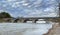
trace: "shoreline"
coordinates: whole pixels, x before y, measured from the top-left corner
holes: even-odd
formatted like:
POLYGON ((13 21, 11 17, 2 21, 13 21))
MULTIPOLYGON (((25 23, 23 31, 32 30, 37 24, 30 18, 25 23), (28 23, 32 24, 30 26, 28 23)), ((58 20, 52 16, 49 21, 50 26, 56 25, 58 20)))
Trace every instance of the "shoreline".
POLYGON ((51 27, 53 28, 49 29, 50 30, 46 33, 42 35, 53 35, 57 32, 55 32, 57 27, 59 27, 59 25, 60 24, 56 23, 51 27))

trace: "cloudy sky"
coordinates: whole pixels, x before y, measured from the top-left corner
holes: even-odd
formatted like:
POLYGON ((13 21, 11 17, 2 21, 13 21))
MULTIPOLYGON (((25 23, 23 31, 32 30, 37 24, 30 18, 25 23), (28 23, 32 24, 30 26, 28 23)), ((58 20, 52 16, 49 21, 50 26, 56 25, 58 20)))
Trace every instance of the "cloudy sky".
POLYGON ((0 0, 0 12, 4 12, 2 11, 8 12, 11 16, 16 17, 54 17, 58 16, 58 4, 59 0, 0 0))

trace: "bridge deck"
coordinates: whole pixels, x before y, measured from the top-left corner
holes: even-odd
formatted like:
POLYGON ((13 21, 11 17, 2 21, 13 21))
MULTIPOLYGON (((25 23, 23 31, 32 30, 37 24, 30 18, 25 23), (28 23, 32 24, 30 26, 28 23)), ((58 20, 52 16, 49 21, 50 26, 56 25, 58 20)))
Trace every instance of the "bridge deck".
POLYGON ((31 17, 27 18, 20 18, 23 19, 55 19, 60 18, 60 17, 31 17))

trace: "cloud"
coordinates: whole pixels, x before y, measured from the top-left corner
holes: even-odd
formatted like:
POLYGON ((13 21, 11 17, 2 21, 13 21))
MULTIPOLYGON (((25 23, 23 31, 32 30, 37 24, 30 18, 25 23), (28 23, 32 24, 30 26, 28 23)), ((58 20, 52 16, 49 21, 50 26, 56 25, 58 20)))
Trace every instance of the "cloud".
POLYGON ((5 0, 8 2, 16 1, 18 0, 5 0))
POLYGON ((28 6, 30 4, 28 3, 25 3, 21 5, 25 6, 28 6))
POLYGON ((8 12, 5 10, 0 10, 0 14, 2 12, 8 12))
POLYGON ((48 16, 54 17, 52 16, 57 17, 58 17, 56 13, 52 13, 47 16, 50 17, 48 16))
POLYGON ((0 10, 0 12, 3 12, 3 10, 0 10))
POLYGON ((54 7, 50 6, 52 7, 47 7, 44 11, 44 12, 53 13, 54 13, 56 9, 54 8, 56 7, 54 7))
POLYGON ((16 7, 20 7, 19 2, 16 2, 12 4, 11 7, 18 8, 16 7))
POLYGON ((39 17, 37 16, 41 17, 45 17, 49 16, 49 17, 54 15, 55 17, 55 13, 56 14, 58 10, 57 9, 57 4, 58 4, 56 0, 6 0, 2 1, 0 0, 0 2, 1 6, 0 4, 1 9, 5 9, 7 11, 12 15, 15 17, 15 16, 27 16, 28 17, 32 16, 35 17, 33 16, 37 17, 35 16, 39 17), (12 13, 10 12, 14 12, 14 14, 12 13), (17 15, 17 14, 18 14, 19 15, 17 15), (52 14, 52 15, 51 16, 51 14, 52 14))

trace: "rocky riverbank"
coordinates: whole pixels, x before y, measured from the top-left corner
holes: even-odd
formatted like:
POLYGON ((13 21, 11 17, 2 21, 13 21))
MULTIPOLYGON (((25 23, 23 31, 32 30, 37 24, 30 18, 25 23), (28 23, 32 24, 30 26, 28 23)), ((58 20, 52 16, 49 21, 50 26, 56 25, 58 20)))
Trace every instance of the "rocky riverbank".
POLYGON ((60 35, 60 28, 59 23, 55 23, 52 28, 52 29, 49 30, 48 33, 44 34, 45 35, 60 35))

